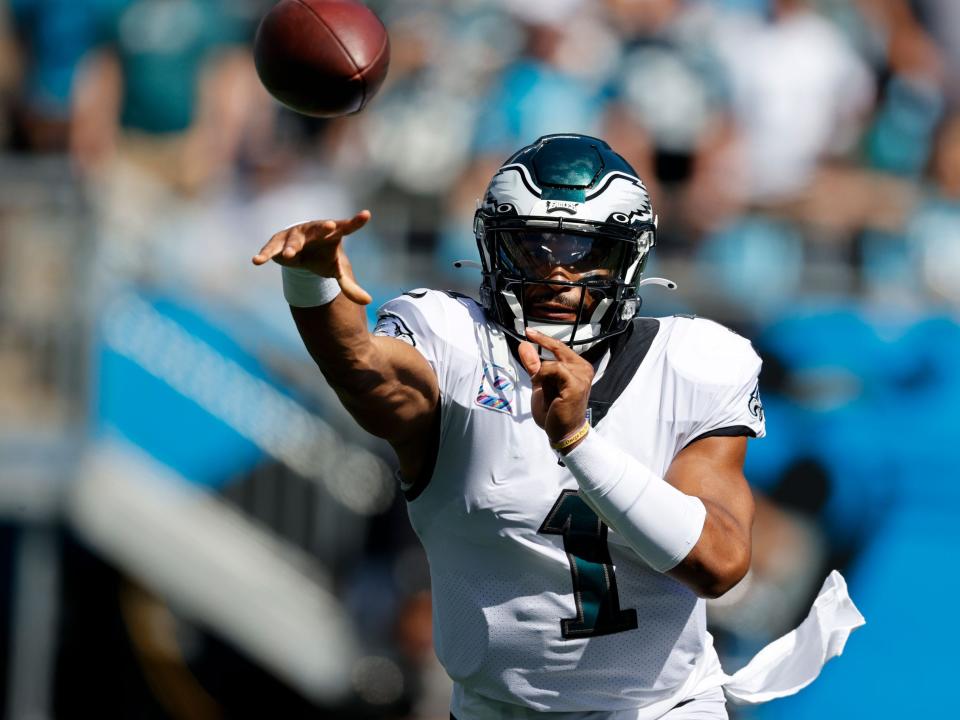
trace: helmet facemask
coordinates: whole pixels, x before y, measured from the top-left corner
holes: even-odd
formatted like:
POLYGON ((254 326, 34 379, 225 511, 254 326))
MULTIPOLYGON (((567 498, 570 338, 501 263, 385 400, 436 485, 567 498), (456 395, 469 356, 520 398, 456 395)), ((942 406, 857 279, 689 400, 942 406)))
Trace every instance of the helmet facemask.
POLYGON ((578 352, 584 352, 601 340, 624 331, 640 305, 637 287, 649 250, 654 241, 654 227, 632 228, 631 232, 550 218, 527 218, 522 222, 478 222, 478 239, 484 266, 483 302, 506 332, 517 339, 524 339, 528 327, 562 341, 578 352), (541 303, 564 306, 573 317, 563 319, 561 307, 551 307, 549 312, 537 311, 541 303), (579 289, 577 293, 564 291, 567 287, 579 289))

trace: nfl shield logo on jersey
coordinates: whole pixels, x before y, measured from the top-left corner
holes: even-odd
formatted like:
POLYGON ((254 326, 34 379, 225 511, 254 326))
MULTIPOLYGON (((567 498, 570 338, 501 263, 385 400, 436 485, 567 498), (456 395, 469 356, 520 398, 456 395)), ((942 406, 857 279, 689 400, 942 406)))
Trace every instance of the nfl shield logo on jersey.
POLYGON ((500 366, 485 363, 478 393, 476 403, 488 409, 510 414, 512 410, 512 400, 516 384, 505 369, 500 366))

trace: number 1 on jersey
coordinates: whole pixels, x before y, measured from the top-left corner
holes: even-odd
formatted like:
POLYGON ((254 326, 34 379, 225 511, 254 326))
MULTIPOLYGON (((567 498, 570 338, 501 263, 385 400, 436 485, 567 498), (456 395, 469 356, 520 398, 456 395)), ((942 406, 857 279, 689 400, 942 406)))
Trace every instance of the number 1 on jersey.
POLYGON ((638 627, 636 609, 621 610, 614 571, 607 543, 607 527, 575 490, 563 490, 538 532, 542 534, 561 535, 570 566, 577 612, 577 617, 561 619, 561 633, 564 638, 590 637, 624 632, 638 627))

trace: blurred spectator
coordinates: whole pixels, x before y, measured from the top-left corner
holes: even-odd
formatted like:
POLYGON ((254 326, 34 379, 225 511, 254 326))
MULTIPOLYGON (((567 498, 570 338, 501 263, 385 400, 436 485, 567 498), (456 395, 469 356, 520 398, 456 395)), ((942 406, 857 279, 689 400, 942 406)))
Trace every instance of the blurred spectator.
MULTIPOLYGON (((71 96, 77 70, 83 57, 97 43, 99 30, 98 21, 101 0, 93 3, 76 2, 72 0, 11 0, 9 6, 12 17, 12 29, 22 75, 13 105, 13 134, 10 142, 15 149, 38 152, 63 152, 68 146, 71 96)), ((4 67, 16 67, 4 61, 4 67)))
POLYGON ((945 71, 944 56, 907 0, 862 0, 858 3, 867 26, 872 29, 882 54, 875 59, 877 72, 882 83, 880 104, 869 133, 867 148, 871 165, 879 169, 903 175, 916 176, 922 173, 930 152, 934 130, 940 118, 944 103, 945 71))
POLYGON ((708 3, 665 0, 638 2, 631 0, 608 0, 607 6, 612 26, 618 28, 625 42, 623 57, 612 79, 615 103, 606 115, 603 134, 640 171, 650 190, 661 221, 662 247, 665 253, 682 252, 704 229, 716 227, 737 210, 731 164, 731 152, 736 135, 729 106, 728 81, 717 56, 713 37, 723 30, 725 18, 708 3))
POLYGON ((7 149, 11 132, 13 97, 20 81, 21 70, 8 6, 4 3, 0 8, 0 148, 7 149))
POLYGON ((805 0, 775 0, 772 4, 772 18, 768 22, 745 15, 725 29, 718 41, 720 53, 730 74, 734 112, 742 134, 745 180, 743 191, 749 202, 765 204, 778 203, 795 196, 809 184, 817 167, 823 158, 848 152, 857 141, 874 99, 873 80, 864 62, 834 25, 811 9, 805 0))
POLYGON ((240 44, 249 40, 249 27, 222 0, 117 0, 118 4, 102 20, 105 29, 102 48, 89 62, 76 94, 73 151, 82 168, 95 171, 116 150, 127 161, 178 191, 192 193, 217 174, 234 158, 255 84, 249 50, 240 44))
MULTIPOLYGON (((921 79, 941 83, 946 69, 942 52, 928 31, 933 25, 924 26, 915 9, 925 4, 903 0, 857 0, 863 17, 879 36, 879 40, 890 72, 901 76, 921 79)), ((929 11, 944 3, 935 0, 926 4, 929 11)), ((936 19, 928 15, 927 20, 936 19)))
POLYGON ((936 42, 942 55, 942 60, 944 64, 945 88, 952 107, 960 106, 960 5, 954 0, 914 0, 913 4, 919 9, 919 18, 936 42))
POLYGON ((960 307, 960 114, 955 114, 945 123, 941 131, 932 164, 932 186, 925 201, 911 219, 907 229, 907 244, 918 276, 935 299, 948 302, 953 308, 960 307))
POLYGON ((93 196, 103 239, 110 245, 108 257, 135 272, 156 272, 155 253, 167 223, 176 222, 177 204, 229 178, 247 130, 270 111, 267 96, 256 79, 248 46, 253 26, 247 3, 231 4, 218 0, 121 0, 104 15, 105 39, 100 49, 89 57, 76 89, 72 149, 75 163, 95 181, 93 196))
MULTIPOLYGON (((350 127, 335 156, 337 169, 351 178, 367 197, 376 196, 373 225, 378 226, 380 215, 390 215, 390 222, 377 227, 390 245, 420 254, 432 252, 437 244, 437 219, 441 214, 446 194, 468 161, 471 139, 477 110, 476 91, 484 86, 489 73, 506 60, 496 55, 493 33, 498 12, 483 5, 448 9, 431 1, 391 5, 384 10, 391 27, 391 54, 398 60, 395 74, 393 59, 387 85, 361 122, 350 127)), ((509 32, 499 39, 508 58, 512 39, 509 32)))
POLYGON ((603 26, 594 14, 577 2, 552 3, 541 1, 528 3, 508 2, 507 6, 524 25, 525 43, 521 55, 506 68, 482 103, 483 111, 478 120, 474 141, 475 152, 481 156, 496 157, 499 162, 511 149, 541 135, 562 132, 574 132, 597 135, 603 104, 602 87, 613 58, 603 53, 618 44, 608 28, 603 26))
POLYGON ((900 222, 884 227, 872 227, 861 238, 861 254, 864 289, 873 300, 893 306, 920 308, 931 303, 958 306, 960 297, 960 169, 960 119, 955 114, 942 122, 934 142, 927 186, 920 190, 913 190, 910 204, 901 212, 900 222))

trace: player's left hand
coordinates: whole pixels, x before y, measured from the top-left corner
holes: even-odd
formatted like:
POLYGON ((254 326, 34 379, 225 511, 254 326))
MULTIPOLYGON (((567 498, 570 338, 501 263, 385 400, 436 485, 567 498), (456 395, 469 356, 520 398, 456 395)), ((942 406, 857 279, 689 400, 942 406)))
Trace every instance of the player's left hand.
POLYGON ((530 342, 522 342, 519 347, 520 359, 531 378, 533 389, 532 412, 535 422, 544 429, 551 442, 555 444, 579 430, 584 424, 594 372, 592 365, 562 342, 528 329, 527 337, 530 342), (553 353, 554 360, 542 360, 532 342, 553 353))

